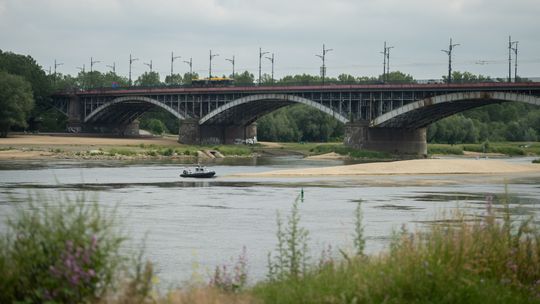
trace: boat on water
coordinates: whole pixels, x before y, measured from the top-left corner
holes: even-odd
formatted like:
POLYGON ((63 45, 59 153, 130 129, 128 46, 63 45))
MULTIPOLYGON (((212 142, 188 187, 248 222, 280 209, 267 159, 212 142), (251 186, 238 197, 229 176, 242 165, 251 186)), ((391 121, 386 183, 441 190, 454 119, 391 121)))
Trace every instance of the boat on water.
POLYGON ((197 165, 196 167, 192 168, 185 168, 180 176, 184 178, 188 177, 195 178, 210 178, 214 176, 215 175, 215 171, 211 170, 208 169, 203 166, 197 165))

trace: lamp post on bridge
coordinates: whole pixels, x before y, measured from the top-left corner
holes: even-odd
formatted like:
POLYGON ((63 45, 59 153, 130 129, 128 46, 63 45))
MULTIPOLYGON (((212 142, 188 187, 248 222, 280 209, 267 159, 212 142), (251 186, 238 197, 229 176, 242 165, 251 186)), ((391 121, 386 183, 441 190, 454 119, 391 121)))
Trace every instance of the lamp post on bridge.
POLYGON ((173 71, 173 64, 175 59, 178 59, 182 57, 180 56, 174 56, 174 54, 175 53, 171 52, 171 74, 170 72, 171 81, 172 83, 173 71))
POLYGON ((261 46, 259 49, 259 70, 258 81, 258 85, 262 84, 261 83, 261 62, 262 58, 264 55, 270 53, 268 52, 263 52, 261 46))
POLYGON ((448 75, 447 84, 450 84, 451 82, 451 75, 452 69, 451 65, 452 55, 452 51, 455 46, 459 46, 461 44, 452 44, 452 38, 450 38, 449 49, 447 50, 440 50, 448 54, 449 60, 448 75))
POLYGON ((517 82, 517 69, 518 63, 517 63, 518 45, 519 41, 514 41, 515 47, 512 48, 513 52, 514 50, 515 57, 514 61, 515 65, 514 78, 514 82, 517 82))
POLYGON ((140 59, 136 58, 132 58, 132 56, 130 53, 129 64, 129 86, 133 85, 132 84, 132 79, 131 74, 132 76, 131 70, 132 72, 131 66, 132 68, 132 63, 140 59))
POLYGON ((57 63, 56 58, 54 61, 54 82, 56 82, 57 72, 57 67, 61 65, 63 65, 63 63, 57 63))
POLYGON ((90 65, 90 73, 94 72, 93 71, 93 66, 95 63, 99 63, 102 61, 95 60, 95 62, 91 56, 90 65))
POLYGON ((511 68, 512 63, 511 65, 512 58, 511 55, 513 49, 514 51, 513 45, 516 45, 516 51, 515 49, 516 55, 516 62, 517 60, 517 45, 518 41, 512 41, 511 36, 509 36, 508 45, 508 62, 509 60, 508 67, 508 82, 510 82, 512 81, 511 68))
POLYGON ((389 70, 390 64, 390 49, 394 48, 392 45, 391 47, 387 47, 386 56, 386 69, 387 67, 386 76, 386 77, 388 81, 388 77, 390 69, 389 70))
POLYGON ((193 77, 192 70, 192 59, 191 57, 189 61, 182 61, 185 63, 189 65, 190 69, 190 81, 191 81, 193 77))
POLYGON ((150 63, 143 63, 143 64, 148 66, 150 70, 150 73, 152 73, 153 69, 153 64, 151 59, 150 63))
POLYGON ((219 56, 219 54, 212 54, 212 50, 210 50, 209 55, 209 79, 212 78, 212 72, 211 74, 212 64, 212 59, 217 56, 219 56))
POLYGON ((228 61, 232 63, 232 77, 234 80, 235 76, 235 56, 233 55, 231 59, 227 58, 225 59, 228 61))
POLYGON ((389 47, 386 46, 386 40, 384 43, 383 52, 379 52, 382 54, 383 54, 383 70, 382 81, 385 82, 387 81, 387 76, 389 73, 390 52, 390 49, 394 48, 393 46, 389 47))
POLYGON ((334 50, 332 49, 326 49, 324 44, 323 43, 323 48, 322 55, 315 55, 318 57, 322 59, 321 78, 322 76, 322 85, 324 85, 325 81, 326 70, 325 59, 326 53, 327 53, 334 50))
POLYGON ((116 74, 115 69, 115 62, 113 62, 113 65, 107 65, 107 67, 111 68, 112 72, 115 74, 116 74))
POLYGON ((274 81, 274 54, 273 52, 271 57, 267 57, 265 58, 269 60, 269 62, 270 60, 272 65, 271 76, 271 82, 273 85, 274 81))

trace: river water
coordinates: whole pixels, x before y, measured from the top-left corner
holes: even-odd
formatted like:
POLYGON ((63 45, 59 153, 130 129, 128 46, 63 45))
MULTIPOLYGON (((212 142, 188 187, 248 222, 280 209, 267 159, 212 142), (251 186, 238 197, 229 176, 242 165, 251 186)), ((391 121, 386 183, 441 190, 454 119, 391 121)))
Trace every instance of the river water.
MULTIPOLYGON (((216 265, 228 264, 246 248, 251 280, 263 279, 266 272, 267 254, 276 247, 276 213, 287 216, 292 203, 303 189, 305 199, 300 205, 301 225, 309 230, 309 246, 313 262, 329 244, 335 249, 352 250, 354 225, 354 211, 359 201, 362 205, 368 253, 377 253, 387 247, 393 231, 398 230, 404 225, 413 230, 430 224, 446 210, 459 208, 468 214, 481 215, 485 210, 486 196, 503 197, 507 185, 511 200, 512 213, 516 216, 533 216, 539 221, 540 174, 513 176, 475 175, 383 176, 317 178, 243 178, 227 176, 234 173, 259 172, 281 169, 342 165, 342 161, 311 161, 292 156, 250 159, 229 159, 208 165, 217 171, 217 177, 209 180, 186 180, 179 177, 183 164, 174 162, 76 161, 0 161, 0 232, 5 231, 6 218, 13 213, 15 203, 26 200, 29 194, 39 193, 43 197, 61 194, 75 195, 83 193, 89 198, 95 197, 106 211, 116 207, 124 230, 131 239, 126 249, 137 249, 145 238, 147 258, 154 262, 162 286, 175 286, 194 279, 205 280, 216 265)), ((506 161, 530 163, 530 158, 514 158, 506 161)))

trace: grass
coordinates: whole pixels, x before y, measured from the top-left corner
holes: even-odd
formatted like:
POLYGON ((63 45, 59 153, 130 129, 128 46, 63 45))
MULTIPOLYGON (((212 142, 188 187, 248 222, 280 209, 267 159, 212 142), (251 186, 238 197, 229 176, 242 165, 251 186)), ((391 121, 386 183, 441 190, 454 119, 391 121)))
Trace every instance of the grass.
POLYGON ((255 285, 250 292, 257 299, 264 303, 529 303, 540 303, 540 231, 530 219, 519 222, 513 222, 510 217, 507 200, 503 198, 502 206, 503 212, 502 219, 494 213, 491 200, 486 201, 487 215, 481 220, 471 221, 464 214, 457 212, 427 229, 411 233, 405 230, 395 234, 388 251, 378 256, 365 256, 361 254, 350 257, 343 253, 343 259, 338 261, 330 260, 312 267, 300 277, 286 276, 278 280, 269 280, 255 285))
POLYGON ((221 153, 226 156, 251 156, 253 153, 253 148, 243 145, 222 145, 218 146, 215 146, 211 149, 219 151, 221 153))
POLYGON ((116 156, 114 155, 129 156, 134 156, 138 154, 138 152, 134 150, 126 148, 113 148, 108 150, 109 155, 116 156))
POLYGON ((454 146, 439 144, 429 144, 428 147, 428 154, 431 155, 435 154, 452 155, 463 155, 463 148, 460 146, 454 146))
POLYGON ((493 143, 487 142, 489 143, 471 144, 458 144, 454 145, 444 144, 428 144, 428 154, 448 154, 459 155, 463 153, 463 151, 467 151, 481 153, 496 153, 511 156, 540 155, 540 143, 536 142, 531 143, 521 142, 497 142, 493 143), (460 149, 462 153, 458 153, 460 149))
POLYGON ((531 162, 533 163, 540 164, 540 159, 536 159, 531 162))

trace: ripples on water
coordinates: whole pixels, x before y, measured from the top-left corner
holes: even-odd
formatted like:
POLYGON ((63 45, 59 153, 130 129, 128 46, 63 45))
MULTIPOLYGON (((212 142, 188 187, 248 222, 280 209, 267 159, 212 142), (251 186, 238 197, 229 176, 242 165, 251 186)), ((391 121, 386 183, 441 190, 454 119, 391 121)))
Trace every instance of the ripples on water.
POLYGON ((459 207, 469 214, 482 214, 486 195, 495 195, 495 209, 504 195, 504 184, 508 183, 512 211, 515 216, 538 216, 540 192, 540 176, 503 177, 499 176, 368 176, 352 178, 235 178, 226 176, 234 173, 259 172, 277 169, 340 165, 341 161, 309 161, 291 157, 276 157, 251 160, 231 159, 220 163, 208 164, 218 172, 218 177, 210 180, 185 180, 178 177, 183 164, 174 162, 70 161, 18 161, 0 162, 0 230, 5 229, 5 216, 12 212, 14 203, 24 201, 30 193, 40 193, 54 197, 59 193, 85 193, 89 199, 97 195, 100 204, 108 210, 116 205, 125 229, 133 239, 127 249, 136 249, 146 235, 146 254, 156 265, 163 283, 167 285, 179 283, 190 278, 194 270, 194 262, 201 266, 198 272, 204 276, 217 265, 227 262, 239 254, 243 246, 247 247, 251 277, 257 279, 264 278, 267 255, 276 245, 276 211, 286 216, 295 197, 304 189, 305 201, 301 205, 302 225, 310 231, 311 256, 316 259, 323 248, 330 244, 335 248, 352 249, 352 234, 354 227, 354 210, 358 201, 362 204, 368 252, 378 252, 388 244, 392 231, 406 224, 413 226, 431 224, 445 209, 459 207))

